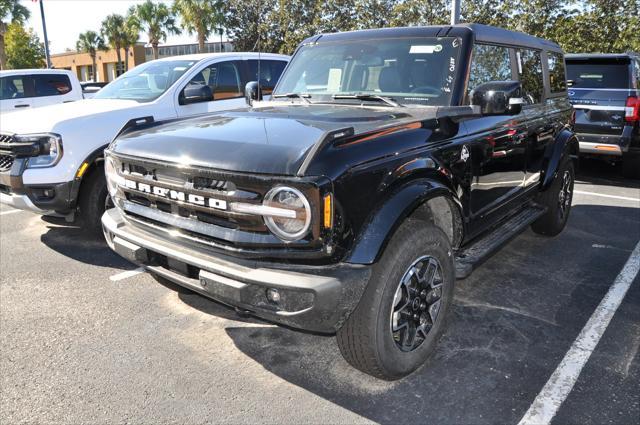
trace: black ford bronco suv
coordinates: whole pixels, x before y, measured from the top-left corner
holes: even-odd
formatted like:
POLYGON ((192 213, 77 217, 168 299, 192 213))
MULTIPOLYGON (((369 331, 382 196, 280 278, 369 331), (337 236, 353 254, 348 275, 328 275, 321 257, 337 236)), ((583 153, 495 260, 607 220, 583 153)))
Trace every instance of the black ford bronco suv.
POLYGON ((596 156, 617 162, 621 161, 623 174, 628 177, 640 177, 640 55, 631 53, 625 54, 571 54, 566 56, 568 92, 569 98, 575 109, 574 128, 578 138, 581 156, 596 156))
POLYGON ((478 24, 369 30, 313 36, 301 43, 268 102, 258 102, 260 93, 255 84, 247 84, 249 108, 166 122, 144 124, 117 137, 106 150, 106 175, 115 206, 101 218, 110 248, 153 273, 249 314, 289 326, 322 333, 336 333, 341 352, 352 365, 379 378, 396 379, 407 375, 424 363, 443 331, 456 279, 466 277, 480 262, 529 225, 539 234, 556 235, 565 227, 571 206, 577 140, 567 125, 571 111, 566 92, 563 53, 556 44, 526 35, 478 24))

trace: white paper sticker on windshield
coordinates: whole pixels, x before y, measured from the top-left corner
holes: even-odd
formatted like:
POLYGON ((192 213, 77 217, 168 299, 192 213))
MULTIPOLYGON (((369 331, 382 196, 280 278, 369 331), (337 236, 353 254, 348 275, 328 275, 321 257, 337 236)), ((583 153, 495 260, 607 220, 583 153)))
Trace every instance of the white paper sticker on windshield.
POLYGON ((410 54, 429 54, 442 51, 442 45, 438 44, 439 45, 412 45, 410 48, 410 54))
POLYGON ((342 69, 338 68, 331 68, 329 71, 329 77, 327 85, 327 92, 340 92, 341 79, 342 69))

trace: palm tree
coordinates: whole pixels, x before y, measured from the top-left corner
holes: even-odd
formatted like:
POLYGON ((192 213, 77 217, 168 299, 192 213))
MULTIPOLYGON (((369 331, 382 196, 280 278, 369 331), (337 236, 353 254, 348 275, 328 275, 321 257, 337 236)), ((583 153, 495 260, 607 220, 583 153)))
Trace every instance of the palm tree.
POLYGON ((122 15, 116 14, 110 14, 102 21, 101 28, 101 34, 106 40, 109 47, 116 50, 117 61, 116 74, 118 74, 118 70, 122 61, 121 60, 121 49, 123 46, 123 29, 125 25, 125 19, 122 15))
POLYGON ((0 70, 6 69, 6 58, 4 36, 7 30, 9 24, 13 23, 24 24, 25 21, 29 19, 30 13, 28 9, 19 3, 19 0, 0 0, 0 70))
POLYGON ((138 22, 136 18, 130 14, 128 14, 125 19, 125 24, 123 29, 122 40, 122 45, 124 50, 125 56, 125 71, 128 71, 129 65, 129 50, 138 42, 140 29, 138 22))
POLYGON ((76 48, 78 52, 88 53, 92 60, 93 80, 97 82, 98 78, 96 60, 96 55, 98 50, 104 50, 105 46, 103 38, 97 33, 94 31, 90 30, 80 34, 76 44, 76 48))
POLYGON ((196 32, 198 40, 199 50, 203 54, 206 40, 214 31, 216 31, 221 27, 224 17, 222 12, 223 5, 221 0, 175 0, 173 7, 174 11, 181 16, 181 27, 187 31, 190 36, 196 32))
POLYGON ((148 41, 152 47, 154 59, 158 59, 158 46, 161 41, 165 41, 168 34, 180 34, 180 30, 176 25, 175 16, 171 10, 164 3, 155 3, 150 0, 147 0, 143 3, 135 6, 130 9, 131 15, 135 17, 138 26, 148 33, 148 41))

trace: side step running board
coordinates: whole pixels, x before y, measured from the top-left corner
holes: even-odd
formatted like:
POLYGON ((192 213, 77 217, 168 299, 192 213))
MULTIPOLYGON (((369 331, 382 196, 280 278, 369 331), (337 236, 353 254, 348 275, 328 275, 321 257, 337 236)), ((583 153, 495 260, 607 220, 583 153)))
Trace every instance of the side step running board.
POLYGON ((526 229, 533 222, 546 212, 546 208, 536 205, 530 205, 514 215, 506 221, 501 223, 495 228, 477 239, 470 245, 457 253, 455 258, 456 276, 457 279, 466 279, 472 272, 476 268, 484 262, 500 248, 526 229))

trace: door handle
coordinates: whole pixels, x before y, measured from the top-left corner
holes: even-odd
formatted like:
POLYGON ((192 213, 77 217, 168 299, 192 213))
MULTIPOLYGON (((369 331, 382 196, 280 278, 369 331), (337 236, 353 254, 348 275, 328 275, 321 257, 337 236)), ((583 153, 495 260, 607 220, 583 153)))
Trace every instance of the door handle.
POLYGON ((21 104, 19 105, 15 105, 14 108, 23 108, 28 107, 31 105, 25 104, 21 104))

